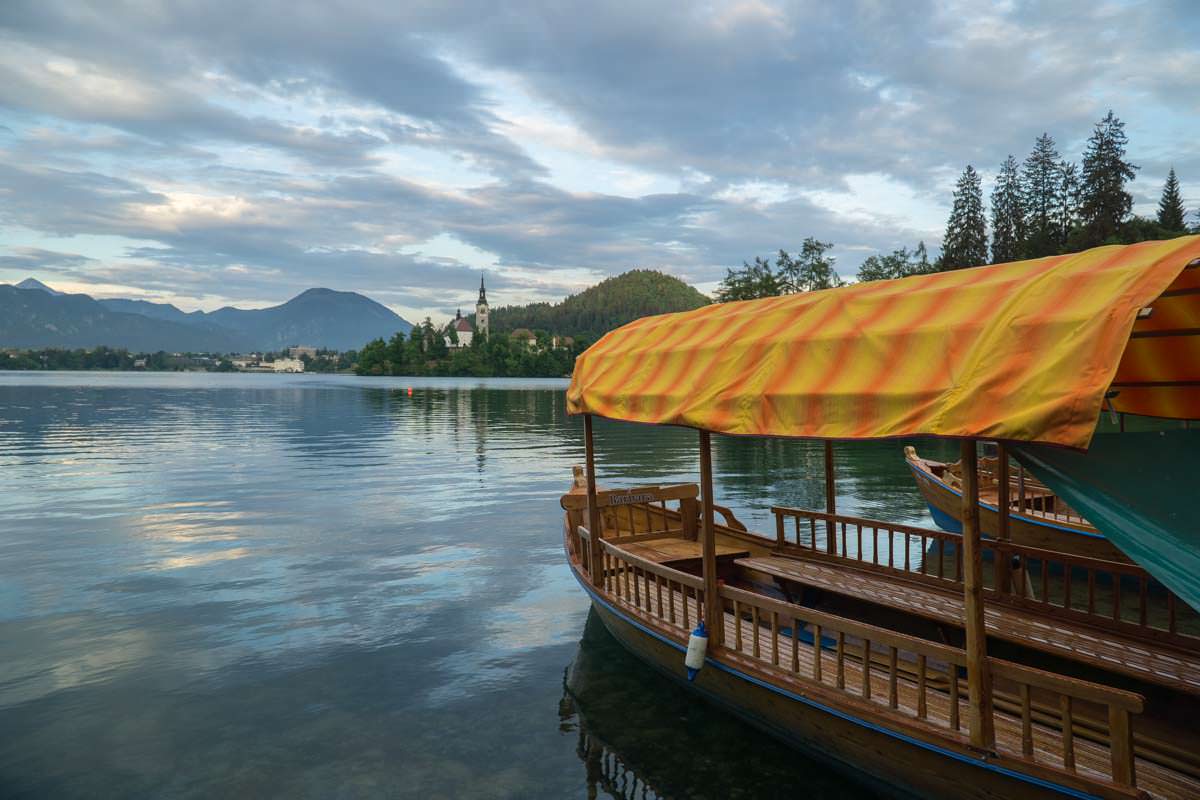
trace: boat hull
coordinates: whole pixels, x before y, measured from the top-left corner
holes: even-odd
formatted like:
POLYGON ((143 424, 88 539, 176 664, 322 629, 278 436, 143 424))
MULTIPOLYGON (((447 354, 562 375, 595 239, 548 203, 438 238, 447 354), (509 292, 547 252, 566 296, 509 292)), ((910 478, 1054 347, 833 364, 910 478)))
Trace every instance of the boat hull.
MULTIPOLYGON (((1059 523, 1036 520, 1013 513, 1009 518, 1009 538, 1017 544, 1112 561, 1129 561, 1127 557, 1100 534, 1059 523)), ((961 532, 961 494, 910 459, 908 464, 937 526, 952 532, 961 532)), ((995 538, 999 527, 999 514, 996 506, 979 502, 979 516, 981 531, 984 536, 995 538)))
POLYGON ((609 633, 627 650, 646 664, 769 734, 846 774, 850 778, 895 797, 997 799, 1001 798, 1088 797, 1084 793, 1007 770, 970 755, 940 748, 789 692, 709 658, 693 683, 686 680, 683 662, 685 646, 641 624, 605 600, 576 572, 577 579, 590 596, 594 610, 609 633))

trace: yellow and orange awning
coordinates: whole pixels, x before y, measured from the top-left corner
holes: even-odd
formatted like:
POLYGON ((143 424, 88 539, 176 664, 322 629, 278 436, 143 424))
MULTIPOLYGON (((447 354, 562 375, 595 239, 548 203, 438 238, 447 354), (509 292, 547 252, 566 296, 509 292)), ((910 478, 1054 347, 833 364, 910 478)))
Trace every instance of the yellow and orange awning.
POLYGON ((850 439, 927 435, 1045 442, 1086 449, 1108 393, 1116 411, 1174 418, 1200 418, 1200 324, 1200 235, 1173 240, 1097 248, 1081 253, 758 300, 711 305, 694 311, 643 318, 609 333, 578 358, 567 395, 568 411, 646 423, 680 425, 731 434, 850 439), (1139 319, 1139 309, 1150 306, 1150 316, 1139 319))

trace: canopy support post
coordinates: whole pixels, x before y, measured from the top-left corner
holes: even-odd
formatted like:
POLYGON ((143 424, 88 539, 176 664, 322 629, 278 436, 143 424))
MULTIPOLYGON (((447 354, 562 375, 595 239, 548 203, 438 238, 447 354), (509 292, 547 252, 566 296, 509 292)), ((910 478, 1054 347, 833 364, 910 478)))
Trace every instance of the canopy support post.
POLYGON ((982 583, 982 550, 980 542, 978 464, 975 440, 967 439, 962 442, 961 456, 962 476, 962 512, 963 580, 966 642, 965 647, 967 664, 969 737, 972 746, 985 750, 994 750, 995 740, 992 701, 992 685, 987 650, 982 583))
MULTIPOLYGON (((997 505, 998 521, 996 539, 1004 543, 1010 541, 1010 466, 1008 450, 1004 444, 997 442, 997 505)), ((995 587, 998 592, 1007 593, 1012 591, 1010 582, 1011 566, 1008 554, 998 550, 994 562, 995 587)))
POLYGON ((589 544, 588 565, 589 574, 594 586, 603 586, 603 569, 599 566, 602 562, 600 511, 598 505, 596 482, 593 435, 593 419, 591 414, 584 414, 585 434, 586 473, 587 483, 589 544))
MULTIPOLYGON (((826 513, 830 515, 836 514, 836 488, 834 478, 834 466, 832 441, 824 440, 824 449, 825 491, 826 513)), ((836 554, 836 522, 831 518, 826 520, 826 551, 831 554, 836 554)))
POLYGON ((709 431, 701 430, 699 436, 702 494, 702 574, 705 594, 704 615, 707 627, 710 646, 723 644, 723 604, 720 597, 716 560, 716 549, 714 519, 714 508, 711 450, 711 437, 709 431))

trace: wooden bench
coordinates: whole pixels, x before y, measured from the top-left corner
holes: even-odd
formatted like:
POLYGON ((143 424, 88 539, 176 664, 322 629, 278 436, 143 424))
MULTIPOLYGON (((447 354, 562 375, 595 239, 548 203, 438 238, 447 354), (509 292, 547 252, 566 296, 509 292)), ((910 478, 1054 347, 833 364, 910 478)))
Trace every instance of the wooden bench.
MULTIPOLYGON (((701 542, 677 538, 663 538, 654 540, 623 543, 619 540, 610 540, 614 544, 627 552, 644 560, 678 569, 693 562, 698 565, 702 557, 702 547, 701 542)), ((728 545, 717 543, 716 548, 717 563, 728 562, 733 563, 750 555, 749 551, 735 545, 728 545)))
MULTIPOLYGON (((1168 646, 1159 645, 1033 613, 1019 608, 989 604, 985 608, 985 622, 988 635, 1087 665, 1195 695, 1200 695, 1200 657, 1168 646)), ((821 589, 912 614, 941 623, 961 627, 964 616, 964 601, 960 593, 892 578, 878 573, 821 561, 785 556, 738 558, 734 564, 771 576, 779 585, 795 584, 821 589)))

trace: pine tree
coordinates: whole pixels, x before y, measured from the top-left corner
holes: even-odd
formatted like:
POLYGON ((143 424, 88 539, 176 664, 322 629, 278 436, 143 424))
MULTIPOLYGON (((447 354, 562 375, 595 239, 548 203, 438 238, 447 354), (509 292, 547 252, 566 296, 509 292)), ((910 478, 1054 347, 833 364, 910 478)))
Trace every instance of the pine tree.
POLYGON ((1125 189, 1126 182, 1134 179, 1139 168, 1125 160, 1127 141, 1123 123, 1110 110, 1104 119, 1097 123, 1087 145, 1082 162, 1082 195, 1081 216, 1087 229, 1086 244, 1099 245, 1116 236, 1120 227, 1131 211, 1133 198, 1125 189))
POLYGON ((1026 225, 1021 182, 1015 158, 1010 154, 1003 164, 991 196, 992 242, 991 247, 992 263, 1003 263, 1018 260, 1023 252, 1026 235, 1026 225))
POLYGON ((1053 138, 1046 132, 1037 138, 1033 150, 1023 163, 1022 174, 1022 187, 1024 204, 1027 214, 1028 236, 1024 254, 1028 257, 1034 258, 1057 253, 1060 245, 1059 236, 1060 227, 1054 217, 1054 213, 1060 181, 1059 155, 1053 138))
POLYGON ((955 269, 986 264, 988 259, 988 247, 980 176, 969 164, 958 180, 954 191, 952 212, 948 220, 940 261, 941 269, 955 269))
POLYGON ((1185 230, 1185 219, 1186 213, 1183 203, 1176 174, 1172 166, 1169 172, 1159 204, 1157 219, 1159 225, 1169 231, 1176 232, 1181 232, 1185 230))
POLYGON ((1081 201, 1081 187, 1076 164, 1062 160, 1058 166, 1058 184, 1055 196, 1053 219, 1057 234, 1057 248, 1054 252, 1061 252, 1066 245, 1073 230, 1079 223, 1079 212, 1081 201))
MULTIPOLYGON (((834 266, 837 259, 825 253, 834 247, 833 243, 819 241, 812 237, 808 237, 802 242, 800 251, 793 262, 798 280, 794 284, 794 291, 814 291, 842 286, 843 283, 834 266)), ((783 262, 776 262, 780 267, 782 272, 783 262)), ((781 251, 781 257, 787 254, 781 251)))

